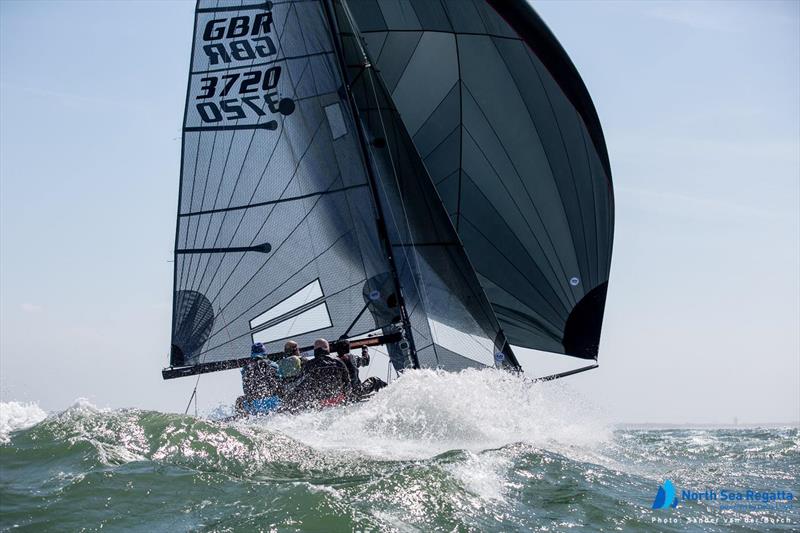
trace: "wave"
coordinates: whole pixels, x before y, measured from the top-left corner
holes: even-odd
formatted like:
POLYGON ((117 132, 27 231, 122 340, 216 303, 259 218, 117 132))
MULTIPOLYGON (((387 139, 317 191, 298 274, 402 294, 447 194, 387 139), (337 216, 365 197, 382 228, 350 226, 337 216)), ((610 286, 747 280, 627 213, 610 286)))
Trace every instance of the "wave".
POLYGON ((113 410, 97 408, 83 399, 64 411, 45 418, 45 413, 33 404, 22 407, 13 401, 15 414, 4 435, 27 428, 16 440, 61 441, 70 445, 80 442, 93 446, 99 463, 110 464, 141 460, 234 462, 239 470, 283 457, 349 457, 368 458, 378 461, 400 461, 430 458, 454 450, 461 450, 475 453, 516 443, 525 443, 559 452, 586 450, 611 438, 611 430, 589 403, 566 387, 554 383, 534 384, 509 374, 492 370, 467 370, 457 373, 426 370, 406 373, 367 402, 293 415, 280 414, 229 422, 225 420, 230 410, 225 407, 216 408, 205 418, 130 409, 113 410), (302 454, 293 454, 290 450, 302 450, 302 454))
POLYGON ((29 428, 45 419, 47 415, 35 402, 24 403, 13 401, 8 402, 0 402, 0 443, 9 442, 11 432, 29 428))
MULTIPOLYGON (((590 522, 599 529, 635 528, 649 524, 657 486, 670 478, 677 488, 712 486, 796 486, 800 477, 800 433, 797 429, 732 431, 692 430, 613 430, 596 407, 562 383, 531 383, 502 372, 469 370, 456 374, 431 371, 409 372, 365 403, 299 414, 227 421, 222 407, 202 417, 129 409, 101 409, 84 400, 48 417, 36 406, 16 404, 31 416, 14 416, 0 450, 5 482, 0 488, 0 530, 18 524, 34 529, 79 529, 87 524, 103 524, 110 529, 285 529, 393 531, 566 529, 590 522)), ((699 518, 704 510, 681 504, 679 512, 699 518)))

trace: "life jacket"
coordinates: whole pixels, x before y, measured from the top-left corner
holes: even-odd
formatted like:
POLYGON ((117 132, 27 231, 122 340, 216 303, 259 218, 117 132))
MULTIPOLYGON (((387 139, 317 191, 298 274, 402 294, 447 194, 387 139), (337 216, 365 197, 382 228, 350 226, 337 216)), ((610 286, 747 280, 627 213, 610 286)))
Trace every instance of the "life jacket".
POLYGON ((300 357, 296 356, 289 356, 282 359, 277 363, 278 367, 277 371, 279 376, 283 379, 293 378, 299 376, 302 371, 302 363, 300 357))
POLYGON ((254 415, 263 415, 275 411, 281 407, 282 403, 279 397, 275 396, 270 396, 268 397, 257 398, 250 400, 244 399, 241 406, 247 414, 254 415))
POLYGON ((280 385, 277 374, 276 367, 270 361, 259 359, 248 363, 242 370, 242 379, 243 391, 246 399, 250 400, 280 395, 280 385))
POLYGON ((339 393, 339 394, 326 398, 324 398, 319 401, 319 405, 323 407, 330 407, 335 406, 341 404, 345 402, 346 398, 344 393, 339 393))
POLYGON ((328 355, 318 355, 304 364, 303 373, 305 380, 302 389, 302 401, 307 405, 319 404, 324 401, 334 401, 339 395, 344 396, 350 392, 350 379, 346 368, 343 362, 328 355))

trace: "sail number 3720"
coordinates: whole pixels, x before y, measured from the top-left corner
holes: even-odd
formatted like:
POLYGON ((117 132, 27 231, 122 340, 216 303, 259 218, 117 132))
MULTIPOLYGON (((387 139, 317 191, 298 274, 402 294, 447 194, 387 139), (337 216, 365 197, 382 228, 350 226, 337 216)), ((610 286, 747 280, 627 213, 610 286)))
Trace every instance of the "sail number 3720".
POLYGON ((273 66, 267 69, 242 72, 232 72, 218 76, 214 75, 200 78, 201 85, 196 99, 206 101, 195 104, 202 121, 208 123, 220 122, 224 119, 229 120, 243 119, 249 116, 262 117, 266 115, 265 106, 273 113, 290 114, 294 109, 294 103, 288 99, 279 99, 276 89, 281 73, 281 66, 273 66), (224 98, 217 102, 214 98, 224 98), (224 97, 237 95, 231 98, 224 97))

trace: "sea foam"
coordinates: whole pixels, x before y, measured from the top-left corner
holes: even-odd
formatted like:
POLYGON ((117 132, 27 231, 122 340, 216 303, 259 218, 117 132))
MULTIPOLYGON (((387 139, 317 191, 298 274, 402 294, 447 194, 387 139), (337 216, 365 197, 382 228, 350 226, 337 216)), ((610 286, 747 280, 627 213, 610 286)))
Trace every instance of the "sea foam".
POLYGON ((385 460, 423 459, 453 450, 482 451, 521 442, 548 449, 563 450, 570 447, 590 447, 611 438, 611 429, 592 405, 569 388, 557 383, 533 383, 505 372, 487 370, 467 370, 457 373, 428 370, 408 372, 366 403, 292 415, 283 414, 245 422, 249 425, 260 425, 271 431, 276 431, 315 449, 350 451, 385 460))
POLYGON ((8 402, 0 402, 0 443, 9 442, 11 432, 28 428, 40 422, 46 418, 47 414, 35 403, 24 403, 13 401, 8 402))

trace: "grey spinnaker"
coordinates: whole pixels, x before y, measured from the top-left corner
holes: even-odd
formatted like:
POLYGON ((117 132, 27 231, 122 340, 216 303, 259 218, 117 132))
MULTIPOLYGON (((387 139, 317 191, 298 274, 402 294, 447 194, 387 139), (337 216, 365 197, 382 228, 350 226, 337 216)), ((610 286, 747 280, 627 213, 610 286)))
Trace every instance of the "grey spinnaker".
POLYGON ((597 358, 612 250, 614 206, 610 167, 598 116, 582 80, 559 43, 525 0, 488 1, 484 0, 348 0, 348 5, 366 49, 422 158, 510 344, 588 359, 597 358))
POLYGON ((343 50, 354 50, 331 29, 335 23, 334 3, 313 0, 253 3, 246 0, 219 2, 198 1, 184 125, 181 178, 175 249, 171 368, 163 376, 176 377, 236 367, 247 358, 252 342, 263 342, 268 352, 278 352, 289 337, 304 346, 316 338, 363 337, 371 332, 400 330, 412 342, 410 356, 391 360, 398 371, 410 365, 455 370, 469 366, 493 365, 495 351, 507 351, 507 365, 517 368, 514 358, 413 143, 380 82, 376 93, 356 95, 341 77, 346 71, 343 50), (383 137, 383 147, 365 143, 365 135, 383 137), (389 114, 372 114, 369 107, 379 101, 389 114), (374 122, 376 118, 391 124, 389 133, 374 122), (384 222, 381 211, 392 218, 384 222))

